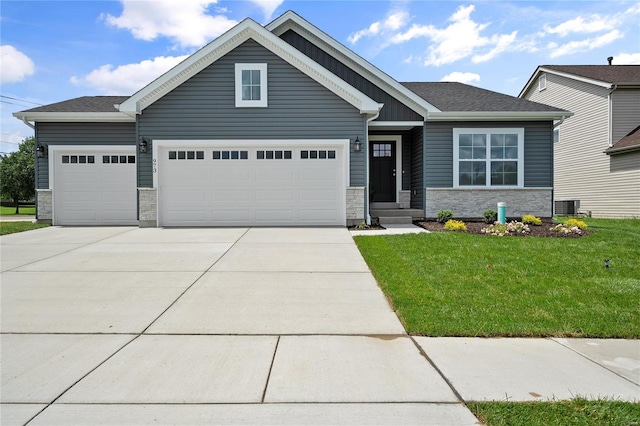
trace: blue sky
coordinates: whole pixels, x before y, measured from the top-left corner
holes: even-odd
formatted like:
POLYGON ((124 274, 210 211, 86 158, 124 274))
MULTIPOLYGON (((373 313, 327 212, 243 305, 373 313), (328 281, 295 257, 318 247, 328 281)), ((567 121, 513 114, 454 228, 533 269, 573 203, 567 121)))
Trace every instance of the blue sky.
POLYGON ((0 95, 0 152, 12 152, 23 138, 32 135, 31 129, 10 115, 13 112, 84 95, 129 95, 243 19, 249 17, 264 25, 289 9, 294 11, 399 81, 458 81, 516 96, 539 64, 606 64, 607 56, 614 56, 614 64, 640 64, 640 1, 383 1, 183 0, 61 1, 2 0, 0 12, 1 78, 0 95))

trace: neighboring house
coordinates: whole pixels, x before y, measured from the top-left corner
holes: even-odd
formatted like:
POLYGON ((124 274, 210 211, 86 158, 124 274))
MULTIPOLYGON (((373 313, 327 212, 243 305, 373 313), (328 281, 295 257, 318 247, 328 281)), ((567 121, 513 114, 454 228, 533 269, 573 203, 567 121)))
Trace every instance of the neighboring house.
POLYGON ((546 65, 538 67, 520 94, 521 98, 572 111, 576 115, 558 126, 554 151, 555 162, 554 173, 555 200, 579 200, 579 211, 597 217, 621 218, 626 217, 640 217, 640 109, 640 65, 582 65, 568 66, 546 65))
POLYGON ((459 217, 481 217, 484 210, 506 201, 510 217, 527 213, 549 217, 552 210, 552 144, 553 122, 571 114, 563 110, 457 83, 399 83, 291 11, 264 27, 248 18, 130 97, 82 97, 13 114, 35 128, 38 147, 37 176, 38 218, 62 225, 103 224, 134 224, 149 226, 344 225, 367 221, 373 216, 435 217, 439 209, 451 209, 459 217))

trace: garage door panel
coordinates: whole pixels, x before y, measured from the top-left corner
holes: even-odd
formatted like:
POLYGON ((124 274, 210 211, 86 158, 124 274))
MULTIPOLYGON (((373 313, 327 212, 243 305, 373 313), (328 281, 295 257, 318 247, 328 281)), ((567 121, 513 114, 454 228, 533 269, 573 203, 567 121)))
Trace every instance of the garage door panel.
POLYGON ((342 146, 331 147, 334 158, 304 158, 300 153, 311 148, 307 147, 276 148, 265 146, 244 147, 240 145, 232 148, 213 145, 209 148, 204 148, 204 161, 177 161, 168 159, 168 150, 191 150, 185 140, 185 147, 162 147, 159 151, 158 183, 159 223, 166 226, 191 225, 209 226, 284 225, 344 225, 346 175, 342 146), (248 152, 245 159, 215 158, 215 153, 235 150, 248 152), (185 199, 182 193, 187 192, 191 188, 191 192, 206 191, 207 197, 185 199), (194 210, 209 213, 194 215, 188 212, 194 210), (194 223, 201 218, 201 224, 194 223))

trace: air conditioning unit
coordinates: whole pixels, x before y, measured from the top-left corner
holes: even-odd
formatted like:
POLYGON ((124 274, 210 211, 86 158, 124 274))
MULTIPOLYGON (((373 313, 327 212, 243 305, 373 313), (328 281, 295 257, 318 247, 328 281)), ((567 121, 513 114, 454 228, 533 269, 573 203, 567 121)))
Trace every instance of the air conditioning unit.
POLYGON ((580 200, 556 200, 554 203, 554 211, 556 215, 564 216, 568 216, 577 215, 579 211, 580 205, 580 200))

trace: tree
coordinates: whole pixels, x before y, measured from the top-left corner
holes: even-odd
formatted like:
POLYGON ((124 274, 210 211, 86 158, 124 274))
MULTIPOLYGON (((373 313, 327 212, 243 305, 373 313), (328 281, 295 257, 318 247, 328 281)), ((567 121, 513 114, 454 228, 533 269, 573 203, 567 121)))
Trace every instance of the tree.
POLYGON ((9 154, 3 157, 0 161, 0 194, 4 197, 11 199, 16 207, 16 214, 19 214, 19 200, 31 200, 35 194, 35 137, 27 137, 19 146, 18 151, 9 154))

